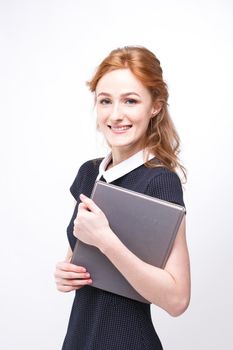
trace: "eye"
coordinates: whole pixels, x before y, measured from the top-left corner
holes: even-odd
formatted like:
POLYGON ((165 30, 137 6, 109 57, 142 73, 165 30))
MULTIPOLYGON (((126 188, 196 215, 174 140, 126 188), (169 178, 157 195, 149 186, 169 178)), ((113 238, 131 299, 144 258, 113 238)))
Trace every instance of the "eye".
POLYGON ((129 98, 125 100, 126 104, 132 105, 137 103, 138 101, 135 99, 129 98))
POLYGON ((106 98, 99 100, 99 104, 106 105, 110 104, 111 102, 111 100, 107 98, 106 98))

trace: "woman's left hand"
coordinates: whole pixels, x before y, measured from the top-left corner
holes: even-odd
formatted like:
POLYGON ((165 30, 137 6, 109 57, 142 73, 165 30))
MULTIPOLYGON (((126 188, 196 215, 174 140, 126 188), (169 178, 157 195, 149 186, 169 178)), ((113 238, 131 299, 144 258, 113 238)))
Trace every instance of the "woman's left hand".
POLYGON ((110 237, 109 236, 112 232, 109 226, 108 220, 105 215, 102 211, 93 201, 93 200, 81 194, 80 197, 81 203, 79 204, 77 216, 74 222, 74 228, 73 232, 74 236, 84 243, 95 246, 100 249, 104 244, 110 237))

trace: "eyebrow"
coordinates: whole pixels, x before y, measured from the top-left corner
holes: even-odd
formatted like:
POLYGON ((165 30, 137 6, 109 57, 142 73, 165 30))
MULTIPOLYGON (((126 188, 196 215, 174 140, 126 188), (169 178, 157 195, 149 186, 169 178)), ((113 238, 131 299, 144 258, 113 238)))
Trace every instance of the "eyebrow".
MULTIPOLYGON (((122 96, 120 97, 126 97, 130 95, 135 95, 139 97, 141 96, 135 92, 128 92, 120 95, 122 96)), ((112 95, 106 92, 102 92, 98 94, 97 97, 102 96, 106 96, 110 97, 112 95)))

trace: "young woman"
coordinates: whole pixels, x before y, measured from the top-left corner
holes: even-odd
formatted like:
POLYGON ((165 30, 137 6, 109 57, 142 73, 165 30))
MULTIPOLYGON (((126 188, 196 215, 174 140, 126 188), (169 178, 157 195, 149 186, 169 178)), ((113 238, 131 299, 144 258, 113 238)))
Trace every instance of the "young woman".
POLYGON ((103 134, 110 148, 110 152, 105 158, 88 161, 82 165, 71 187, 71 192, 77 202, 74 212, 67 230, 69 243, 68 253, 65 261, 57 264, 55 275, 58 290, 63 292, 76 291, 67 332, 62 350, 151 350, 162 349, 161 343, 153 326, 150 311, 150 305, 133 300, 92 287, 91 274, 82 266, 74 266, 70 261, 76 238, 99 249, 115 266, 139 294, 152 303, 162 308, 173 316, 178 316, 186 310, 190 297, 190 278, 189 259, 185 233, 185 218, 181 225, 168 260, 164 269, 157 268, 144 262, 127 249, 111 229, 104 214, 89 197, 97 178, 112 184, 182 205, 184 205, 181 182, 177 174, 178 169, 184 171, 178 160, 179 138, 167 111, 168 90, 163 78, 159 61, 152 52, 142 47, 124 47, 113 51, 103 60, 89 84, 90 89, 95 95, 98 128, 103 134))

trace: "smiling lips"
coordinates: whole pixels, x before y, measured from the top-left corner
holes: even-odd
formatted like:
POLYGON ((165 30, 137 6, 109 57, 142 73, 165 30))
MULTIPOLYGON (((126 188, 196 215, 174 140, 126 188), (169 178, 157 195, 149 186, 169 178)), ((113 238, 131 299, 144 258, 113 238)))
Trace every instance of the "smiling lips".
POLYGON ((109 128, 115 133, 122 133, 128 130, 133 126, 131 125, 115 126, 108 125, 109 128))

